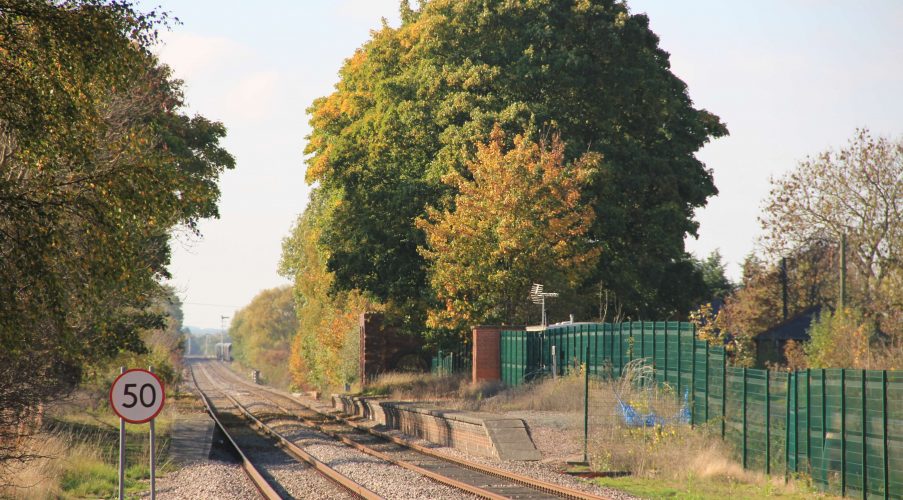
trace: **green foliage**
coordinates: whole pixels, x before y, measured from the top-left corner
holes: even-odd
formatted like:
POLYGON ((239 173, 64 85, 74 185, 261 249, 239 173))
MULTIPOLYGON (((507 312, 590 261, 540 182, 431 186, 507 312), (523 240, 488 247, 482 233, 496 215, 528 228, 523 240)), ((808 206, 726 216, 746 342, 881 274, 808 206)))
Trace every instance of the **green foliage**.
POLYGON ((834 312, 825 309, 811 325, 809 331, 810 339, 803 347, 809 366, 816 368, 872 368, 868 364, 870 341, 872 334, 869 324, 864 323, 862 312, 848 308, 834 312))
POLYGON ((146 331, 166 329, 164 314, 155 302, 164 293, 159 282, 168 275, 170 232, 179 227, 196 230, 198 219, 217 215, 218 179, 223 170, 234 166, 234 159, 218 145, 226 130, 221 124, 183 115, 180 85, 148 50, 165 15, 138 12, 129 1, 76 0, 64 3, 0 0, 0 217, 0 380, 14 380, 13 373, 27 370, 35 376, 28 384, 4 384, 0 392, 0 407, 15 409, 1 417, 23 418, 30 406, 72 388, 88 365, 98 365, 124 351, 139 353, 148 350, 146 331))
POLYGON ((729 295, 736 287, 726 276, 726 270, 721 253, 716 249, 709 254, 705 259, 694 259, 696 268, 701 274, 707 290, 708 295, 710 299, 723 299, 729 295))
POLYGON ((250 304, 236 313, 230 327, 229 336, 233 341, 233 355, 245 365, 260 370, 268 383, 285 386, 289 379, 289 374, 285 368, 288 364, 291 341, 298 329, 298 321, 291 287, 286 286, 262 291, 252 300, 250 304))
POLYGON ((289 237, 284 240, 279 273, 292 280, 296 311, 298 316, 298 331, 293 340, 289 365, 293 385, 297 387, 313 387, 321 389, 339 386, 346 382, 352 382, 357 378, 359 354, 359 315, 365 311, 380 309, 379 305, 354 290, 347 292, 333 292, 333 275, 325 268, 329 252, 320 245, 321 225, 325 214, 334 208, 336 200, 320 189, 315 189, 306 210, 298 219, 289 237))
POLYGON ((611 0, 544 0, 528 2, 434 0, 422 2, 418 11, 403 7, 402 25, 396 29, 384 26, 344 64, 334 93, 314 101, 308 147, 308 182, 317 184, 337 202, 321 222, 320 244, 331 250, 326 261, 337 290, 362 290, 385 302, 391 300, 416 323, 431 300, 426 263, 416 249, 425 245, 424 235, 412 222, 426 215, 426 206, 452 210, 455 190, 440 180, 450 172, 464 173, 477 144, 485 142, 495 123, 507 132, 557 130, 568 140, 565 156, 569 162, 588 152, 600 153, 605 160, 585 191, 585 202, 597 214, 588 236, 601 245, 603 257, 582 284, 589 295, 600 282, 615 293, 628 312, 644 317, 686 313, 697 298, 701 279, 684 250, 684 236, 695 234, 694 210, 716 193, 711 174, 693 155, 708 139, 728 133, 716 115, 692 107, 685 84, 671 73, 667 53, 660 49, 645 14, 631 14, 624 3, 611 0))

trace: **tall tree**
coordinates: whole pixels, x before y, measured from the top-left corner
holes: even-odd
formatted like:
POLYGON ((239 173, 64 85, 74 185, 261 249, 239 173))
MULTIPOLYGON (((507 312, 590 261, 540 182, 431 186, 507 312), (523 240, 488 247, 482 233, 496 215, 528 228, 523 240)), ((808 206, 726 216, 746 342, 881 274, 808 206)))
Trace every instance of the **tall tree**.
POLYGON ((530 304, 526 300, 531 283, 542 283, 550 289, 562 291, 573 290, 586 272, 595 265, 601 251, 586 238, 595 215, 591 207, 581 203, 581 189, 597 170, 601 159, 597 153, 588 153, 572 164, 565 163, 564 144, 556 135, 549 144, 531 142, 522 136, 514 138, 514 147, 508 151, 503 150, 503 133, 496 127, 488 144, 477 146, 476 159, 468 165, 466 174, 451 172, 443 180, 455 188, 454 211, 429 209, 427 219, 419 219, 417 226, 425 231, 427 244, 421 251, 429 263, 430 281, 437 295, 438 307, 430 311, 428 326, 463 331, 469 325, 484 323, 526 324, 530 304))
POLYGON ((322 243, 331 250, 327 262, 338 289, 369 291, 382 301, 399 300, 407 310, 422 308, 430 298, 425 262, 417 250, 426 240, 412 222, 425 215, 427 205, 452 210, 455 188, 440 182, 450 172, 463 173, 496 122, 513 137, 519 131, 555 128, 568 140, 564 156, 568 162, 587 152, 600 153, 605 160, 584 193, 597 216, 589 234, 606 256, 584 280, 587 293, 594 297, 599 284, 614 291, 633 317, 687 312, 694 302, 683 282, 702 280, 684 251, 684 237, 695 233, 694 211, 716 192, 710 172, 693 154, 710 139, 728 133, 716 115, 693 107, 684 83, 671 73, 667 53, 661 49, 645 15, 630 13, 625 3, 613 0, 543 0, 531 2, 433 0, 421 2, 416 12, 403 3, 401 27, 384 26, 344 64, 334 93, 313 102, 307 178, 340 200, 323 224, 322 243))
POLYGON ((202 117, 183 115, 180 85, 149 51, 162 17, 137 11, 129 1, 77 0, 62 2, 0 0, 0 327, 0 462, 8 456, 9 431, 28 418, 31 407, 75 386, 85 366, 106 360, 123 350, 145 351, 142 332, 165 326, 164 310, 154 305, 163 292, 159 281, 168 275, 170 231, 180 226, 195 230, 198 219, 217 215, 217 179, 222 171, 235 165, 231 156, 218 145, 226 128, 202 117), (34 375, 26 380, 17 375, 25 371, 34 375))
POLYGON ((708 255, 705 259, 695 259, 695 264, 698 270, 701 274, 706 288, 707 297, 703 297, 704 300, 719 299, 723 300, 726 297, 734 290, 735 286, 726 275, 726 267, 720 252, 717 248, 708 255))
POLYGON ((279 273, 292 280, 296 311, 298 316, 298 330, 293 339, 289 364, 293 386, 325 389, 356 380, 359 360, 359 315, 365 311, 382 309, 380 305, 358 291, 334 291, 333 286, 334 275, 325 268, 330 251, 320 244, 324 213, 334 210, 337 200, 320 189, 314 189, 305 212, 299 217, 289 236, 284 241, 279 273))
POLYGON ((773 186, 761 221, 766 232, 765 242, 772 255, 782 256, 816 244, 838 246, 844 234, 847 238, 848 261, 850 266, 851 299, 858 305, 871 309, 873 304, 883 308, 889 307, 885 299, 891 295, 885 286, 885 279, 903 267, 903 140, 894 141, 883 137, 876 138, 865 129, 857 131, 846 147, 837 151, 829 150, 801 162, 783 177, 772 181, 773 186))
POLYGON ((290 286, 264 290, 254 297, 248 305, 237 312, 230 326, 229 335, 233 342, 235 357, 247 365, 260 370, 267 380, 278 385, 288 385, 289 373, 285 368, 289 361, 292 340, 298 329, 298 319, 295 309, 293 293, 290 286))

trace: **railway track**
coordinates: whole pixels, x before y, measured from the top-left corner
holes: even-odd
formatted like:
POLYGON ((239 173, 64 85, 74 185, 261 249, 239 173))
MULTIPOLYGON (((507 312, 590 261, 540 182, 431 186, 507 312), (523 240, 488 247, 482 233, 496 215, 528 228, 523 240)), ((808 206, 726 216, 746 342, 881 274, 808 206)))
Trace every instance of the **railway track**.
MULTIPOLYGON (((193 368, 199 378, 204 380, 206 388, 196 385, 199 391, 209 393, 215 392, 223 403, 241 414, 245 427, 250 427, 271 439, 287 453, 299 461, 307 462, 316 470, 326 475, 353 496, 361 498, 449 498, 476 498, 460 491, 434 482, 410 471, 404 470, 394 464, 365 455, 319 432, 314 432, 288 413, 271 411, 274 406, 258 400, 249 402, 249 394, 223 386, 208 371, 208 363, 195 363, 193 368), (277 425, 272 422, 291 420, 292 425, 277 425)), ((308 498, 297 494, 296 498, 308 498)))
POLYGON ((603 499, 603 497, 569 487, 547 482, 494 467, 448 456, 392 436, 387 436, 351 422, 319 411, 292 397, 269 388, 245 381, 227 368, 216 363, 211 365, 211 371, 215 371, 219 379, 216 383, 224 391, 233 390, 265 399, 270 406, 278 409, 279 413, 290 416, 303 424, 364 453, 427 477, 435 481, 482 498, 497 499, 515 498, 524 499, 568 498, 575 499, 603 499))
MULTIPOLYGON (((232 446, 239 456, 242 468, 262 498, 270 500, 281 499, 290 495, 286 487, 281 487, 282 494, 275 488, 272 482, 277 482, 275 477, 269 481, 251 459, 250 454, 246 449, 255 446, 241 446, 238 441, 233 435, 235 430, 233 425, 229 425, 229 420, 234 421, 239 415, 227 412, 221 408, 227 405, 215 405, 212 399, 220 399, 224 400, 240 411, 242 418, 246 417, 245 413, 247 409, 238 404, 233 397, 221 391, 219 398, 211 398, 208 394, 209 389, 202 389, 197 380, 193 367, 189 367, 193 384, 200 395, 205 406, 217 426, 232 446), (232 417, 228 420, 224 419, 224 413, 232 417)), ((277 444, 283 447, 286 452, 295 459, 310 466, 324 477, 340 486, 356 497, 368 499, 378 499, 382 497, 363 487, 299 449, 289 442, 282 442, 277 439, 277 444)), ((319 491, 325 497, 340 497, 327 492, 319 491)))

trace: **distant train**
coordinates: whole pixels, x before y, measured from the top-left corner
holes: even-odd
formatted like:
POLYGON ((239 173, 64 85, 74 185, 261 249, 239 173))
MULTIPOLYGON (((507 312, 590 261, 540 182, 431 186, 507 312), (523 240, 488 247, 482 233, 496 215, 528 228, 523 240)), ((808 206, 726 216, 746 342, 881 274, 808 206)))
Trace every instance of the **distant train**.
POLYGON ((215 346, 215 355, 218 360, 227 361, 232 361, 232 353, 231 355, 232 343, 216 343, 215 346))

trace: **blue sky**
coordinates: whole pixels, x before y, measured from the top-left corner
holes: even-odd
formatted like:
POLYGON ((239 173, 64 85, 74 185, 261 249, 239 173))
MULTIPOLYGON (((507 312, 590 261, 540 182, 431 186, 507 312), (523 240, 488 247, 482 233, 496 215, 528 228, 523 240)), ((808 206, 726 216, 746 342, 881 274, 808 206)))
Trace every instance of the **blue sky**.
MULTIPOLYGON (((803 0, 740 2, 709 1, 637 0, 628 2, 633 13, 647 13, 664 49, 670 53, 673 72, 686 82, 695 104, 716 113, 726 122, 732 135, 709 144, 697 154, 713 171, 720 194, 698 213, 700 239, 688 239, 686 248, 700 256, 719 248, 729 264, 729 274, 737 279, 742 258, 755 248, 760 207, 769 190, 769 177, 781 175, 807 155, 843 145, 857 126, 897 138, 903 134, 903 1, 855 2, 803 0)), ((224 122, 230 132, 223 144, 237 157, 237 168, 222 177, 221 219, 201 223, 202 240, 175 234, 172 280, 183 298, 186 324, 204 327, 219 327, 222 315, 231 316, 261 290, 288 282, 276 274, 281 242, 308 199, 302 152, 308 129, 306 111, 312 100, 331 91, 342 63, 386 17, 391 25, 398 25, 398 0, 288 1, 254 1, 171 0, 161 5, 183 22, 164 35, 157 53, 184 80, 189 110, 224 122)))

